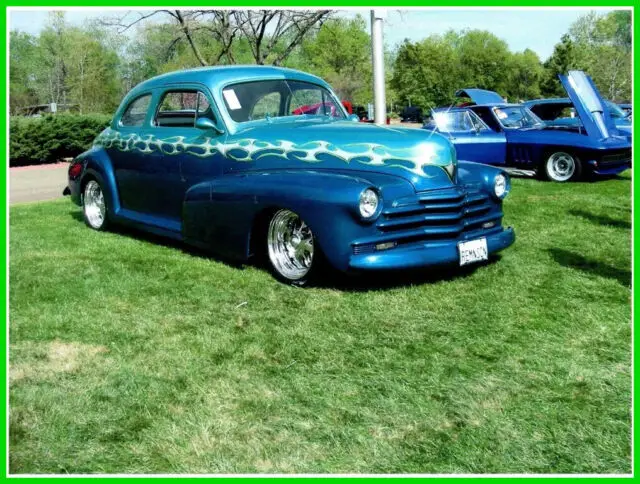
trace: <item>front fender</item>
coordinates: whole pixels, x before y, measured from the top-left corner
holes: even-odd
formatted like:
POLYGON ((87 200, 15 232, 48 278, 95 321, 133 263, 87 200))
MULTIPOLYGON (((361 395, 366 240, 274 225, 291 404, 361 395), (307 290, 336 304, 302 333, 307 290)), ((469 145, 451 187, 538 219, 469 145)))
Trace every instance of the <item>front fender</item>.
POLYGON ((494 178, 499 174, 502 174, 508 177, 509 175, 503 170, 497 167, 487 165, 468 161, 458 161, 458 182, 463 185, 475 184, 482 183, 489 193, 493 193, 494 178))
POLYGON ((362 176, 316 171, 265 171, 223 176, 191 187, 186 194, 183 213, 183 226, 185 241, 208 246, 228 258, 245 260, 249 257, 251 249, 250 239, 256 220, 261 214, 282 208, 290 209, 300 215, 314 233, 321 249, 331 264, 338 268, 346 269, 351 249, 350 243, 353 239, 370 233, 374 228, 371 223, 362 221, 358 209, 359 196, 364 189, 372 186, 380 191, 383 198, 385 189, 378 178, 376 185, 362 176))

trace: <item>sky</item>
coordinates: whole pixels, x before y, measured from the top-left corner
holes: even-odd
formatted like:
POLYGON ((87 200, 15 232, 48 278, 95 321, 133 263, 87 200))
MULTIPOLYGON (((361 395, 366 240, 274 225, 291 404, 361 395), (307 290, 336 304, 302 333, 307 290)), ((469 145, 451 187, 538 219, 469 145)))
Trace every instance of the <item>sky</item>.
MULTIPOLYGON (((432 34, 441 34, 449 30, 476 29, 489 30, 498 37, 506 41, 512 51, 521 51, 528 48, 537 53, 543 61, 552 54, 554 46, 577 18, 592 9, 586 8, 572 8, 552 9, 546 8, 524 9, 462 9, 424 9, 402 10, 388 9, 384 32, 385 42, 390 48, 407 38, 414 42, 432 34)), ((39 33, 47 22, 48 10, 24 10, 16 9, 10 12, 9 27, 33 34, 39 33)), ((68 11, 66 17, 68 22, 75 25, 81 25, 91 19, 108 15, 122 15, 127 11, 98 9, 81 9, 68 11)), ((340 12, 339 15, 350 17, 360 13, 368 20, 369 10, 340 12)), ((599 10, 606 13, 612 9, 599 10)))

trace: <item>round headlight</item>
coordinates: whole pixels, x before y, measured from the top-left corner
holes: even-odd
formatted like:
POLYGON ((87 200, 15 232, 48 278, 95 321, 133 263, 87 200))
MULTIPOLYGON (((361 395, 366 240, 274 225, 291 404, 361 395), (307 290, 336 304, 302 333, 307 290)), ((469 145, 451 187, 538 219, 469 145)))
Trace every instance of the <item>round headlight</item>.
POLYGON ((359 198, 359 209, 360 213, 363 218, 368 219, 372 217, 376 214, 378 208, 379 202, 379 197, 373 189, 368 188, 364 190, 361 194, 359 198))
POLYGON ((495 177, 494 182, 494 193, 497 198, 502 199, 506 197, 510 189, 510 183, 508 177, 503 174, 500 174, 495 177))

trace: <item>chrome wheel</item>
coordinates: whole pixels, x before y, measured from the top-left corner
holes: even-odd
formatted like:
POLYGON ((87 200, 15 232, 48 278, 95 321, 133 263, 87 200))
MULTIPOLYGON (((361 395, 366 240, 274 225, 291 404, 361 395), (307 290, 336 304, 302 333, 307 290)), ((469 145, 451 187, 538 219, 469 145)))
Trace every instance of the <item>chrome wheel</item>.
POLYGON ((106 208, 103 191, 98 183, 91 179, 85 186, 83 197, 84 214, 87 222, 93 229, 101 229, 105 223, 106 213, 106 208))
POLYGON ((546 171, 549 178, 554 181, 561 182, 565 182, 572 178, 576 170, 576 161, 572 155, 564 152, 556 152, 549 157, 546 163, 546 171))
POLYGON ((300 281, 308 274, 312 267, 314 252, 314 244, 312 231, 297 214, 289 210, 280 210, 274 214, 269 225, 267 236, 267 245, 270 262, 277 273, 284 278, 290 281, 300 281))

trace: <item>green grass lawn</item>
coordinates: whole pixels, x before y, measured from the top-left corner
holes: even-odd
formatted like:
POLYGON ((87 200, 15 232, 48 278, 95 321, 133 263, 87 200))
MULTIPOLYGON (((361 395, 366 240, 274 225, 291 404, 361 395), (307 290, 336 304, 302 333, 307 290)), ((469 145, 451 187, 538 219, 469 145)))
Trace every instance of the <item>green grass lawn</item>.
POLYGON ((97 233, 84 226, 78 210, 68 200, 13 206, 10 212, 10 468, 12 473, 187 473, 513 473, 630 473, 630 379, 631 189, 628 176, 599 182, 561 185, 517 178, 505 207, 505 222, 516 227, 517 241, 499 260, 466 273, 447 272, 445 276, 375 277, 305 289, 284 286, 258 267, 236 268, 181 247, 135 233, 97 233))

